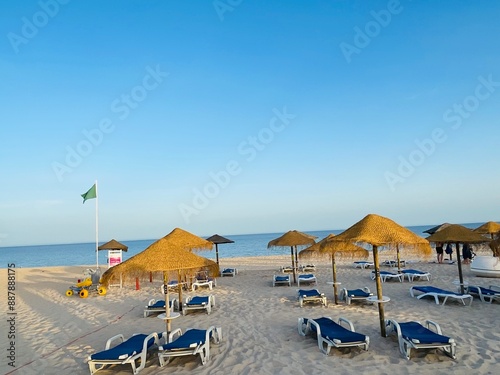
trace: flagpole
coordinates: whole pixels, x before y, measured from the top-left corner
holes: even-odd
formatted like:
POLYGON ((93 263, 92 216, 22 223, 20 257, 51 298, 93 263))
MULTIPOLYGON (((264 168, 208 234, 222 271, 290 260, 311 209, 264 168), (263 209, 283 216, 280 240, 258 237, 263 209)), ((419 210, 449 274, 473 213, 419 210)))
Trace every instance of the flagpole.
POLYGON ((98 253, 98 200, 99 195, 97 191, 98 190, 97 183, 97 179, 95 182, 96 204, 96 251, 96 266, 97 270, 99 268, 98 253))

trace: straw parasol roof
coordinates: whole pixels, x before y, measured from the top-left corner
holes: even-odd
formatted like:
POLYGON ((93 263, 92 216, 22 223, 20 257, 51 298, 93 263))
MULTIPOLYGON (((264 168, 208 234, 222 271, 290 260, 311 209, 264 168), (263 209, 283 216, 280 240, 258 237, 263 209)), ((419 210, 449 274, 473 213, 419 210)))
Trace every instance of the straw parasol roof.
POLYGON ((218 265, 219 263, 218 248, 218 244, 234 243, 234 241, 226 238, 217 234, 214 234, 206 239, 206 240, 212 242, 214 245, 215 243, 216 251, 216 261, 218 265))
POLYGON ((472 230, 461 225, 455 224, 451 224, 443 229, 433 234, 426 239, 430 242, 436 242, 455 243, 458 268, 459 272, 460 285, 462 294, 465 290, 464 286, 462 270, 460 258, 460 253, 459 244, 462 243, 473 244, 484 243, 490 241, 478 233, 472 230))
POLYGON ((439 231, 451 225, 450 223, 443 223, 443 224, 433 227, 423 232, 423 233, 434 234, 434 233, 439 231))
POLYGON ((360 246, 350 243, 346 244, 331 242, 330 241, 335 235, 330 233, 328 236, 311 246, 303 250, 299 254, 299 258, 311 258, 324 256, 328 254, 331 258, 332 264, 333 286, 334 290, 334 298, 335 304, 338 304, 337 289, 336 266, 336 256, 338 255, 342 257, 347 257, 368 258, 368 251, 360 246))
POLYGON ((128 246, 125 245, 119 242, 114 239, 111 240, 103 244, 98 247, 98 250, 117 250, 128 251, 128 246))
POLYGON ((304 246, 314 244, 317 237, 296 230, 292 230, 287 232, 281 236, 269 242, 267 247, 270 248, 275 247, 298 246, 304 246))
POLYGON ((428 241, 400 225, 390 219, 374 214, 370 214, 340 234, 329 239, 328 242, 338 243, 343 245, 356 244, 371 245, 373 254, 377 289, 377 294, 381 335, 385 337, 386 332, 384 314, 382 287, 380 276, 378 253, 378 247, 383 247, 400 249, 403 248, 425 255, 431 255, 431 249, 428 241))
POLYGON ((291 252, 292 266, 294 282, 296 282, 296 268, 298 264, 298 257, 297 246, 308 246, 314 244, 317 237, 296 230, 292 230, 287 232, 281 236, 269 242, 267 248, 285 247, 290 246, 291 248, 291 252))
MULTIPOLYGON (((107 286, 112 278, 118 275, 125 274, 137 276, 143 276, 150 272, 163 272, 164 286, 168 285, 169 271, 177 271, 180 277, 180 270, 187 270, 206 269, 213 275, 218 275, 219 269, 217 263, 205 258, 192 253, 188 250, 197 249, 210 249, 214 246, 212 243, 176 227, 171 233, 151 244, 148 248, 125 261, 109 269, 103 274, 101 282, 103 285, 107 286)), ((169 295, 168 288, 165 287, 166 291, 165 298, 165 306, 169 306, 169 295)), ((170 330, 170 320, 167 317, 167 329, 168 333, 170 330)), ((169 309, 167 308, 167 316, 169 317, 169 309)))
POLYGON ((497 222, 489 221, 475 229, 474 230, 475 232, 483 234, 490 234, 492 239, 494 238, 494 234, 499 233, 500 231, 500 226, 497 222))

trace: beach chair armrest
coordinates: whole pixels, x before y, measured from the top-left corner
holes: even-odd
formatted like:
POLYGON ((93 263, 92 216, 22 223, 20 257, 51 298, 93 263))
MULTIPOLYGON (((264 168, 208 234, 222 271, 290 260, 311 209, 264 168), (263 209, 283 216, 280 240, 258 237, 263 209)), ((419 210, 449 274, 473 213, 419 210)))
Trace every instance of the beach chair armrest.
POLYGON ((426 325, 428 329, 432 331, 441 335, 442 335, 442 331, 440 325, 436 322, 430 320, 426 320, 426 325))
MULTIPOLYGON (((105 346, 105 350, 107 350, 111 348, 113 343, 118 340, 118 344, 123 342, 125 341, 123 334, 118 334, 108 339, 105 346)), ((117 344, 116 344, 112 346, 116 346, 117 344)))
POLYGON ((338 323, 340 326, 344 326, 344 328, 348 328, 350 331, 355 332, 353 324, 351 321, 345 318, 339 316, 338 323))

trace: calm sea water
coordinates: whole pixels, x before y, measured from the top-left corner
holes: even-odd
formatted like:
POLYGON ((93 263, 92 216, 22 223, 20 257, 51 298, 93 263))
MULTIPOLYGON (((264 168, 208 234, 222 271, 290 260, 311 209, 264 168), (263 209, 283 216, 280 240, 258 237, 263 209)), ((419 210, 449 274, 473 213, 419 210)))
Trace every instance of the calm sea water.
MULTIPOLYGON (((95 248, 95 243, 78 243, 76 244, 66 244, 12 247, 0 247, 0 268, 7 268, 8 264, 13 263, 18 267, 38 267, 84 265, 92 265, 96 263, 95 248)), ((221 234, 225 237, 231 239, 234 243, 218 245, 219 258, 227 258, 272 255, 289 255, 289 249, 267 249, 268 242, 282 235, 284 233, 266 233, 262 234, 232 235, 221 234)), ((128 251, 123 253, 123 261, 144 250, 156 240, 145 240, 123 241, 116 239, 128 246, 128 251)), ((305 231, 306 233, 317 236, 319 241, 331 233, 338 234, 343 230, 329 230, 325 231, 305 231)), ((422 232, 437 225, 427 225, 425 226, 411 226, 406 228, 421 236, 428 237, 422 232)), ((99 264, 107 267, 107 251, 99 251, 99 264)), ((203 251, 198 254, 215 261, 215 246, 213 251, 203 251)), ((483 223, 468 223, 463 225, 470 228, 476 228, 483 223)))

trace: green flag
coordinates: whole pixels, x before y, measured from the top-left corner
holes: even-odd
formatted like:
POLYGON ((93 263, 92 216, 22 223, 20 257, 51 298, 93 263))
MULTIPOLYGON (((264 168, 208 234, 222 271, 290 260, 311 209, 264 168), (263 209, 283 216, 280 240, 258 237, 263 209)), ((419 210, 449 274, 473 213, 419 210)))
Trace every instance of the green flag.
POLYGON ((80 195, 83 197, 83 203, 85 203, 85 201, 89 199, 93 199, 97 197, 96 190, 96 184, 95 184, 85 193, 80 195))

